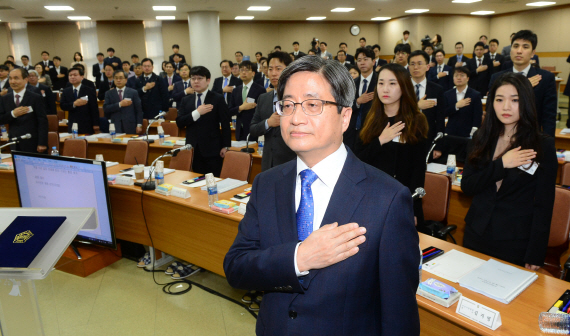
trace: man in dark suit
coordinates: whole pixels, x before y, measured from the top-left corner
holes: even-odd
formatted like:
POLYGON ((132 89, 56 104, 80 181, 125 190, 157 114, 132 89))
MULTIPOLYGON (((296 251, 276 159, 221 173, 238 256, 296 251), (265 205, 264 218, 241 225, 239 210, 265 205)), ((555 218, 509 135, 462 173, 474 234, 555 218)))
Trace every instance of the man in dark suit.
POLYGON ((502 54, 498 53, 499 41, 496 39, 492 39, 489 43, 489 53, 487 54, 491 60, 491 61, 493 65, 491 73, 491 75, 501 70, 501 67, 504 62, 504 58, 505 58, 502 54))
POLYGON ((30 64, 29 63, 29 57, 27 55, 23 55, 22 54, 21 59, 23 65, 22 68, 27 69, 25 70, 29 71, 34 69, 34 66, 30 64))
POLYGON ((445 105, 446 109, 445 114, 449 118, 444 132, 449 135, 467 138, 471 136, 472 128, 475 127, 480 128, 482 120, 482 108, 481 95, 475 90, 467 85, 469 81, 469 69, 465 67, 457 67, 454 76, 454 83, 456 88, 445 92, 445 105))
POLYGON ((173 65, 171 62, 167 62, 164 67, 165 69, 166 75, 163 79, 162 77, 163 83, 163 85, 167 87, 168 93, 169 107, 173 106, 172 105, 173 98, 172 97, 172 92, 174 88, 174 84, 181 81, 182 80, 180 76, 176 73, 173 65))
POLYGON ((292 45, 294 50, 292 53, 289 53, 294 56, 295 60, 307 55, 305 53, 299 50, 299 43, 298 41, 294 41, 292 45))
POLYGON ((202 66, 196 66, 191 69, 191 77, 195 93, 188 95, 182 99, 176 120, 177 126, 181 129, 186 127, 186 144, 191 144, 194 149, 194 155, 192 165, 193 171, 200 174, 213 173, 215 177, 220 175, 224 157, 231 144, 230 120, 227 106, 221 94, 208 90, 211 75, 208 69, 202 66))
POLYGON ((374 52, 375 56, 374 65, 375 72, 379 72, 380 68, 384 65, 387 64, 387 61, 383 59, 380 58, 381 54, 381 48, 379 44, 375 44, 372 48, 374 52))
MULTIPOLYGON (((240 64, 240 78, 243 83, 235 88, 232 93, 232 99, 230 100, 229 109, 230 116, 237 116, 236 121, 236 127, 235 136, 238 141, 246 140, 248 138, 251 121, 260 95, 267 92, 262 86, 254 82, 253 81, 254 74, 253 69, 253 64, 249 61, 242 61, 240 64)), ((253 137, 249 140, 256 141, 257 139, 253 137)))
POLYGON ((115 49, 111 47, 107 49, 108 57, 104 59, 104 65, 112 65, 114 70, 120 70, 122 67, 122 63, 120 58, 114 55, 115 53, 115 49))
POLYGON ((152 119, 162 111, 168 111, 168 89, 164 84, 160 77, 153 72, 153 61, 149 58, 143 58, 142 65, 143 74, 136 83, 137 87, 136 88, 141 99, 143 110, 143 117, 146 119, 152 119))
POLYGON ((428 81, 435 83, 439 85, 443 88, 444 92, 452 88, 453 86, 452 68, 444 63, 445 56, 445 52, 442 50, 438 50, 435 54, 436 63, 435 67, 429 69, 428 74, 428 81))
POLYGON ((0 96, 6 95, 8 92, 9 87, 10 89, 9 78, 9 72, 10 74, 9 68, 5 65, 1 64, 3 65, 0 65, 0 96))
POLYGON ((172 65, 174 69, 174 73, 178 74, 179 76, 180 72, 180 69, 183 64, 186 64, 184 63, 183 63, 179 60, 181 59, 179 54, 174 54, 173 56, 174 60, 172 63, 172 65))
POLYGON ((143 132, 142 127, 143 114, 141 105, 141 101, 136 90, 126 87, 127 75, 125 71, 119 70, 114 72, 114 77, 115 89, 107 91, 105 95, 105 102, 103 107, 106 118, 111 120, 114 125, 117 133, 140 134, 143 132))
POLYGON ((268 67, 267 58, 263 57, 260 61, 260 72, 256 73, 254 77, 254 82, 255 82, 263 87, 267 92, 269 88, 270 89, 273 89, 268 72, 268 67))
POLYGON ((411 71, 409 69, 408 58, 411 53, 411 50, 409 42, 408 44, 400 44, 396 45, 394 49, 394 53, 395 57, 394 62, 401 65, 409 71, 407 72, 411 71))
POLYGON ((126 86, 130 88, 137 89, 140 76, 143 74, 142 67, 141 63, 136 63, 132 65, 135 76, 128 78, 126 86))
POLYGON ((515 34, 512 40, 511 55, 513 62, 513 67, 495 74, 491 78, 489 86, 489 91, 496 78, 505 72, 510 72, 521 73, 529 79, 534 88, 537 117, 539 124, 542 129, 542 132, 553 137, 555 136, 557 109, 557 97, 555 77, 551 72, 531 66, 531 59, 535 52, 537 41, 537 35, 529 30, 521 30, 515 34))
POLYGON ((429 62, 430 68, 435 66, 436 64, 435 56, 434 52, 434 48, 432 44, 430 43, 426 44, 422 44, 422 50, 425 51, 429 58, 429 62))
POLYGON ((99 125, 99 113, 96 92, 91 88, 83 85, 82 81, 84 74, 81 68, 71 68, 69 76, 69 80, 73 86, 64 89, 61 95, 60 102, 61 110, 69 112, 68 121, 68 132, 72 132, 73 123, 78 123, 78 133, 83 134, 94 134, 94 127, 99 125))
POLYGON ((57 113, 56 101, 56 97, 52 90, 47 86, 38 82, 39 78, 38 73, 34 70, 30 70, 28 74, 28 85, 37 89, 42 97, 43 98, 46 114, 50 115, 56 115, 57 113))
MULTIPOLYGON (((96 88, 95 84, 91 81, 84 77, 81 83, 81 84, 89 87, 93 89, 94 90, 96 90, 96 88)), ((83 65, 78 63, 73 66, 73 68, 81 68, 84 72, 85 74, 85 69, 83 65)), ((73 85, 69 82, 67 82, 66 87, 69 87, 73 85)))
POLYGON ((179 49, 180 49, 178 44, 175 44, 172 46, 173 54, 169 56, 169 60, 171 63, 175 63, 175 61, 174 56, 177 55, 180 57, 179 62, 180 63, 184 64, 187 63, 187 62, 184 55, 180 54, 179 53, 179 49))
POLYGON ((104 65, 105 67, 104 61, 104 57, 103 53, 99 52, 98 54, 97 52, 97 58, 98 62, 93 65, 92 69, 92 73, 95 79, 95 83, 96 87, 99 87, 102 80, 103 82, 104 78, 104 65))
POLYGON ((221 73, 222 71, 222 76, 215 79, 212 90, 213 91, 220 94, 224 96, 224 99, 229 106, 232 95, 232 91, 238 86, 243 84, 240 78, 233 76, 232 71, 233 66, 234 68, 234 63, 228 60, 224 60, 220 62, 221 73))
MULTIPOLYGON (((277 93, 276 90, 262 94, 259 99, 250 127, 250 137, 254 139, 263 135, 265 140, 262 161, 262 172, 276 166, 294 159, 296 155, 285 143, 281 134, 280 123, 280 116, 275 110, 274 104, 277 100, 277 93)), ((292 61, 288 53, 282 52, 275 52, 268 55, 269 64, 268 73, 271 80, 271 84, 277 88, 280 74, 292 61)))
POLYGON ((351 67, 351 63, 346 59, 346 52, 343 50, 339 50, 336 55, 335 57, 335 61, 336 60, 346 67, 348 68, 351 67))
POLYGON ((60 65, 61 63, 61 59, 59 56, 55 56, 53 59, 54 66, 50 70, 49 74, 51 78, 54 90, 62 90, 66 86, 68 79, 68 69, 60 65))
POLYGON ((355 56, 357 64, 361 74, 354 82, 356 89, 352 107, 352 112, 350 124, 344 135, 344 142, 350 149, 354 149, 355 143, 358 137, 372 103, 374 96, 374 92, 378 79, 378 74, 373 69, 374 61, 374 52, 368 48, 358 48, 355 56))
POLYGON ((35 153, 45 153, 48 145, 48 122, 42 98, 40 95, 26 89, 28 73, 25 69, 19 68, 11 71, 9 75, 10 86, 13 91, 4 95, 0 99, 0 124, 9 124, 9 138, 22 136, 28 133, 32 136, 30 139, 20 140, 15 146, 16 151, 17 150, 35 153))
MULTIPOLYGON (((348 48, 346 43, 345 42, 341 42, 339 45, 339 50, 343 50, 345 52, 346 56, 346 57, 345 61, 349 62, 351 65, 355 65, 356 64, 355 57, 352 55, 348 54, 348 48)), ((336 55, 334 59, 338 59, 336 55)))
POLYGON ((99 87, 99 89, 97 97, 99 100, 104 100, 106 92, 114 88, 115 86, 113 75, 115 70, 111 64, 106 64, 104 70, 105 80, 102 81, 99 87))
POLYGON ((418 103, 418 107, 426 117, 429 126, 428 135, 428 147, 431 147, 431 144, 438 132, 444 132, 445 124, 445 114, 444 91, 442 87, 434 83, 427 80, 426 75, 429 68, 429 55, 423 51, 417 50, 410 54, 409 61, 410 72, 412 77, 412 82, 418 103))
POLYGON ((176 104, 176 108, 180 108, 181 100, 187 95, 192 94, 195 92, 191 85, 190 74, 190 66, 186 64, 183 64, 180 69, 181 80, 175 83, 173 87, 172 94, 172 99, 176 104))
POLYGON ((132 54, 131 57, 131 65, 129 70, 134 72, 134 64, 139 63, 140 63, 139 58, 137 54, 132 54))
POLYGON ((467 62, 469 58, 463 54, 464 50, 464 46, 462 42, 457 42, 455 45, 455 49, 456 55, 450 57, 447 64, 449 66, 452 68, 452 73, 449 74, 453 76, 453 69, 457 67, 463 66, 467 66, 467 62))
POLYGON ((474 51, 475 57, 467 61, 467 67, 470 71, 469 82, 469 86, 480 93, 481 97, 486 96, 493 67, 493 64, 489 57, 484 53, 484 48, 485 46, 483 42, 477 42, 474 47, 474 51))
POLYGON ((43 72, 45 74, 49 74, 50 70, 50 69, 54 67, 54 65, 53 61, 49 60, 49 56, 50 56, 49 52, 45 51, 42 51, 41 55, 42 61, 41 61, 36 64, 40 64, 44 67, 43 72))
POLYGON ((265 291, 262 303, 256 328, 257 335, 300 335, 309 333, 321 335, 419 335, 420 329, 416 295, 419 263, 418 236, 414 224, 412 202, 409 190, 384 173, 363 163, 343 145, 342 134, 348 127, 355 88, 351 77, 342 65, 315 57, 305 57, 293 63, 282 72, 278 88, 278 98, 292 101, 281 112, 281 131, 284 141, 297 155, 297 159, 260 174, 255 179, 247 211, 239 226, 238 233, 224 260, 224 270, 229 284, 235 288, 265 291), (319 104, 304 113, 300 104, 313 96, 336 104, 319 104))

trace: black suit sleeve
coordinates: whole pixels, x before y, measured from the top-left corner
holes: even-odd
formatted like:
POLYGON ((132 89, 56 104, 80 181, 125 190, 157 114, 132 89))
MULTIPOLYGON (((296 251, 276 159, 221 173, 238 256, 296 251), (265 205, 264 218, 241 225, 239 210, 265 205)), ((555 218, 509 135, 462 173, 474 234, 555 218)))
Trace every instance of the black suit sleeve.
POLYGON ((440 90, 438 93, 437 97, 436 116, 436 136, 438 132, 444 132, 445 130, 445 120, 446 116, 445 109, 446 103, 445 99, 444 90, 440 90))
POLYGON ((93 122, 93 126, 98 126, 99 124, 99 110, 97 100, 97 98, 94 90, 90 89, 89 92, 88 97, 88 101, 89 111, 93 122))
MULTIPOLYGON (((479 168, 470 164, 468 159, 465 163, 461 183, 461 190, 468 196, 472 196, 478 193, 482 192, 492 184, 495 184, 496 182, 505 178, 506 174, 505 167, 504 169, 502 158, 498 158, 490 162, 488 162, 479 168)), ((468 149, 468 158, 470 153, 468 149)))
POLYGON ((263 106, 259 101, 258 104, 255 109, 255 110, 250 126, 250 137, 255 138, 257 138, 262 135, 266 134, 267 131, 265 127, 265 123, 266 119, 262 116, 263 112, 260 110, 266 106, 263 106))
POLYGON ((164 82, 159 80, 157 84, 159 88, 161 101, 162 105, 162 111, 168 111, 169 109, 169 92, 167 86, 164 82))
POLYGON ((60 99, 60 106, 63 111, 71 111, 74 107, 73 108, 74 99, 73 101, 73 96, 69 97, 66 93, 69 91, 65 90, 67 91, 62 92, 60 99))
POLYGON ((46 91, 45 89, 45 94, 48 100, 48 104, 50 112, 50 114, 57 114, 56 97, 52 90, 49 88, 48 87, 46 91))
POLYGON ((231 139, 230 118, 228 108, 222 96, 216 102, 218 113, 218 117, 220 121, 222 134, 222 139, 223 147, 231 147, 231 139))
POLYGON ((555 135, 556 124, 557 106, 557 100, 556 83, 554 75, 550 72, 546 72, 543 76, 543 80, 545 81, 544 88, 545 91, 542 102, 535 102, 542 105, 542 114, 540 122, 542 126, 544 133, 552 137, 556 136, 555 135))
POLYGON ((34 111, 37 121, 38 132, 37 137, 38 135, 38 146, 46 146, 47 148, 48 142, 48 121, 44 105, 42 101, 43 96, 39 95, 35 95, 33 98, 33 103, 32 103, 34 111))
POLYGON ((4 96, 0 97, 0 124, 8 124, 14 120, 15 118, 11 116, 11 111, 6 110, 5 107, 5 102, 6 98, 7 97, 4 96))
POLYGON ((195 100, 194 95, 188 95, 182 99, 180 106, 178 109, 178 114, 176 119, 176 123, 179 128, 182 129, 191 125, 195 122, 192 116, 192 112, 194 111, 193 104, 195 100))

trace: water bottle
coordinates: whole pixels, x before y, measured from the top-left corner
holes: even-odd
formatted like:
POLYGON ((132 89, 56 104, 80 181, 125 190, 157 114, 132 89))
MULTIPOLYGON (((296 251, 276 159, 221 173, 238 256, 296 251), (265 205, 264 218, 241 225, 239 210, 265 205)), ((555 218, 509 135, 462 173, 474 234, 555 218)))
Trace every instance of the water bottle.
POLYGON ((264 141, 264 137, 263 135, 258 138, 258 153, 261 157, 263 155, 264 141))
POLYGON ((7 139, 8 137, 7 131, 5 125, 1 125, 0 129, 1 131, 1 138, 3 139, 7 139))
POLYGON ((164 161, 160 160, 156 162, 155 171, 155 180, 156 186, 163 184, 164 184, 164 161))
POLYGON ((109 132, 112 139, 115 139, 116 135, 116 132, 114 123, 111 123, 109 126, 109 132))
POLYGON ((163 144, 165 140, 165 136, 164 131, 162 126, 158 126, 157 129, 158 134, 159 138, 159 144, 163 144))
POLYGON ((449 177, 450 176, 452 184, 454 181, 455 183, 456 175, 456 158, 454 154, 450 154, 448 155, 447 164, 447 168, 446 173, 449 177))
POLYGON ((236 127, 236 118, 237 118, 236 116, 232 116, 231 122, 231 126, 234 130, 236 127))
POLYGON ((74 139, 78 138, 78 127, 77 123, 73 123, 72 126, 72 138, 74 139))
POLYGON ((538 321, 540 330, 545 333, 550 334, 570 334, 570 315, 566 314, 551 313, 543 312, 539 314, 539 319, 538 321))
POLYGON ((217 184, 215 178, 212 173, 209 173, 205 175, 206 183, 208 195, 208 203, 211 208, 214 204, 214 203, 218 201, 218 195, 217 184))
POLYGON ((51 155, 54 156, 58 156, 60 155, 59 152, 55 146, 52 147, 51 155))

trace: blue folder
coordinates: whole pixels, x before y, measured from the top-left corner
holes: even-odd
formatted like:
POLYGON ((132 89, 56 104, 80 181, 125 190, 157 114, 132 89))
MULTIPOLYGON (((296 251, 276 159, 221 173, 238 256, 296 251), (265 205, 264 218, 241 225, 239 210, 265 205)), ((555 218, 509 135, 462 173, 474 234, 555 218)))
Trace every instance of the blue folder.
POLYGON ((0 267, 27 268, 63 223, 67 217, 19 216, 0 234, 0 267))

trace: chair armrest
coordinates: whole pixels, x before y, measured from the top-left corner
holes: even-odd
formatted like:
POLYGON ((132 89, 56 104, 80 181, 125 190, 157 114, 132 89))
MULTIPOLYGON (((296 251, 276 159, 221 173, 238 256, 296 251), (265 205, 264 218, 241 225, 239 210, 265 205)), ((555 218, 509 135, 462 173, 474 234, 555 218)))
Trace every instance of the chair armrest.
POLYGON ((457 229, 457 226, 455 225, 448 225, 438 231, 438 235, 441 237, 445 237, 449 234, 457 229))

